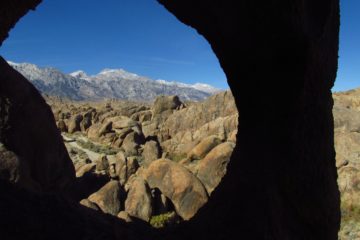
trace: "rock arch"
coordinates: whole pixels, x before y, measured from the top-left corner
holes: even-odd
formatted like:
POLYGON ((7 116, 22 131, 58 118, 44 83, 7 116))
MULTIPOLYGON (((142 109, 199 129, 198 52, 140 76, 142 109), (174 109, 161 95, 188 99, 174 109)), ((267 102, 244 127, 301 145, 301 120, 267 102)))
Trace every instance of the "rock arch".
MULTIPOLYGON (((181 0, 158 0, 164 6, 184 23, 193 27, 209 41, 227 77, 239 111, 239 122, 237 144, 230 163, 228 173, 220 186, 213 194, 208 204, 202 208, 195 218, 174 229, 169 229, 159 233, 135 224, 141 230, 132 232, 132 227, 121 225, 116 232, 109 232, 105 239, 128 236, 138 239, 145 239, 150 236, 166 239, 206 239, 231 239, 235 235, 244 239, 336 239, 340 221, 339 192, 336 181, 335 155, 333 139, 333 128, 331 88, 336 77, 339 27, 339 0, 321 0, 317 1, 305 0, 278 0, 261 2, 226 0, 221 1, 181 0), (150 231, 151 235, 142 235, 150 231)), ((40 0, 5 0, 0 3, 0 42, 5 39, 9 30, 28 10, 36 7, 40 0)), ((34 198, 47 203, 48 197, 34 197, 0 181, 2 187, 0 201, 9 220, 17 219, 12 214, 19 214, 18 205, 40 209, 39 204, 17 200, 15 205, 9 201, 10 196, 21 196, 25 199, 34 198)), ((0 85, 0 96, 6 96, 13 100, 18 98, 6 88, 11 83, 25 81, 9 69, 5 62, 1 60, 0 85)), ((66 208, 58 200, 54 200, 55 204, 44 212, 59 215, 66 229, 58 236, 67 236, 72 228, 61 210, 66 208)), ((32 233, 45 238, 53 235, 57 228, 46 225, 43 213, 33 217, 49 229, 41 234, 40 228, 32 233)), ((88 214, 71 205, 74 217, 82 219, 88 214)), ((16 226, 16 230, 25 230, 31 218, 27 217, 16 226)), ((84 227, 92 226, 101 217, 97 216, 92 220, 87 220, 79 224, 84 227)), ((9 238, 20 232, 7 230, 9 238)), ((45 108, 44 103, 34 99, 38 107, 45 108)), ((5 229, 6 222, 3 218, 0 225, 5 229)), ((28 91, 22 84, 19 90, 28 91)), ((90 233, 97 234, 96 228, 90 233)), ((40 97, 29 94, 35 99, 40 97)), ((51 117, 42 117, 51 121, 51 117)), ((56 133, 50 136, 56 139, 56 133)))

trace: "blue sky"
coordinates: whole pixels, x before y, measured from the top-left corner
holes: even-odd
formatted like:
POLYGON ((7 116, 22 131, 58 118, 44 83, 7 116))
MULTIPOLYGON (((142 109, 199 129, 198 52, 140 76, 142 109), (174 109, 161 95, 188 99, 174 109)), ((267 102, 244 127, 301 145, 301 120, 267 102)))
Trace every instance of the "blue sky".
MULTIPOLYGON (((102 0, 102 4, 92 0, 44 0, 35 12, 31 12, 21 20, 0 49, 0 54, 7 59, 16 62, 30 62, 42 66, 53 66, 67 73, 82 69, 89 74, 95 74, 105 68, 119 68, 155 79, 162 79, 187 83, 204 82, 223 89, 228 88, 225 76, 219 64, 208 43, 192 29, 181 23, 154 0, 102 0)), ((333 90, 344 90, 360 86, 360 16, 360 0, 342 0, 341 5, 341 23, 338 79, 333 90)))
POLYGON ((333 88, 333 91, 337 91, 346 90, 357 87, 360 87, 360 0, 340 0, 341 15, 340 36, 339 65, 337 79, 333 88))

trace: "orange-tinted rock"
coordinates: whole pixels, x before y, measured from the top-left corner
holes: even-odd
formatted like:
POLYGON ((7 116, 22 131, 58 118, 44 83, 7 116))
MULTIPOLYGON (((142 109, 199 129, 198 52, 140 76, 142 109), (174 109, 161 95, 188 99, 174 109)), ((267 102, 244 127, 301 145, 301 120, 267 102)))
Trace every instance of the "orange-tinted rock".
POLYGON ((98 191, 97 192, 90 195, 88 199, 92 202, 97 204, 101 210, 105 213, 108 213, 115 216, 123 209, 122 200, 124 194, 118 181, 113 180, 109 182, 98 191))
POLYGON ((200 143, 195 146, 188 155, 188 158, 193 159, 200 159, 204 157, 205 157, 208 152, 219 144, 221 143, 221 139, 215 135, 211 135, 201 140, 200 143))
POLYGON ((198 173, 197 176, 206 188, 209 194, 211 194, 213 190, 217 187, 226 173, 227 167, 228 162, 230 161, 230 157, 234 149, 235 144, 231 142, 226 142, 217 146, 208 153, 205 158, 200 161, 197 169, 198 173))
POLYGON ((208 198, 206 190, 200 181, 188 170, 179 164, 178 164, 167 159, 160 159, 151 163, 145 174, 146 180, 151 188, 158 188, 167 197, 172 201, 177 212, 183 219, 188 220, 195 215, 198 210, 207 202, 208 198))
POLYGON ((129 187, 129 191, 125 202, 125 211, 130 215, 141 219, 145 221, 149 221, 151 216, 152 216, 152 199, 150 189, 148 185, 145 181, 145 180, 140 177, 136 177, 132 179, 129 187))

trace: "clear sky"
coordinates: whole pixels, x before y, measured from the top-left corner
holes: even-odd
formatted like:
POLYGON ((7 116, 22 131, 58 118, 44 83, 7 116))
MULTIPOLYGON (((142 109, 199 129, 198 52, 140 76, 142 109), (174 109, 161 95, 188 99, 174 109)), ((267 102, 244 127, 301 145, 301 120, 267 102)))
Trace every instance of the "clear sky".
POLYGON ((341 15, 340 36, 339 65, 337 79, 334 86, 333 91, 337 91, 346 90, 357 87, 360 87, 360 0, 340 0, 341 15))
MULTIPOLYGON (((96 0, 44 0, 35 12, 31 12, 23 18, 11 32, 9 37, 0 49, 0 55, 9 60, 16 62, 28 62, 43 66, 49 66, 57 68, 64 72, 68 73, 78 70, 83 70, 91 75, 99 72, 105 68, 119 68, 155 79, 164 79, 170 81, 178 81, 187 83, 204 82, 223 89, 228 88, 225 76, 219 64, 208 43, 191 28, 181 23, 154 0, 102 0, 100 5, 96 0)), ((341 23, 338 79, 333 90, 337 91, 344 90, 360 86, 360 0, 341 0, 341 23)))

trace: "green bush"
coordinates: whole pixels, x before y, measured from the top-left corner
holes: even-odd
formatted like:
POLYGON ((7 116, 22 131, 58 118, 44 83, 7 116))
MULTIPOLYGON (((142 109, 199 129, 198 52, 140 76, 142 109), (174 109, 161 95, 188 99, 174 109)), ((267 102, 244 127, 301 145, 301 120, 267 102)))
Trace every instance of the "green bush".
POLYGON ((113 155, 117 153, 119 151, 108 146, 100 145, 95 144, 89 141, 85 141, 78 139, 77 142, 77 144, 84 148, 97 153, 108 155, 113 155))
POLYGON ((187 157, 187 154, 185 153, 169 153, 168 156, 168 158, 175 162, 178 162, 187 157))
POLYGON ((163 214, 152 216, 150 220, 150 225, 156 228, 162 228, 174 222, 175 222, 176 214, 175 212, 168 212, 163 214))

